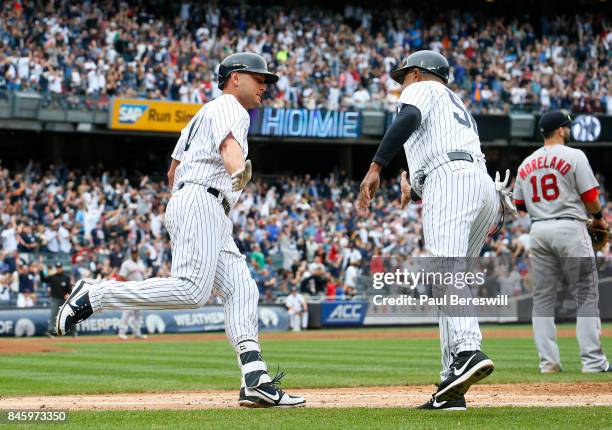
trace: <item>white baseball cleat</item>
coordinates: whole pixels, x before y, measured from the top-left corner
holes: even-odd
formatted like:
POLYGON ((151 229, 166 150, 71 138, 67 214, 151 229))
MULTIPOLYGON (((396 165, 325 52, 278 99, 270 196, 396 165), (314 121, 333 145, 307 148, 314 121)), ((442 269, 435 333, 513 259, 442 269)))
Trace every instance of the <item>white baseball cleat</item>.
POLYGON ((433 394, 432 397, 429 401, 424 404, 417 407, 416 409, 431 410, 436 410, 459 411, 465 411, 467 408, 465 398, 464 396, 461 396, 456 399, 448 401, 444 401, 438 402, 433 394))
POLYGON ((243 407, 254 408, 260 408, 279 407, 284 408, 305 406, 305 399, 298 396, 293 396, 286 393, 279 388, 280 381, 285 373, 280 373, 275 376, 272 381, 264 383, 252 388, 244 387, 240 389, 239 405, 243 407))
POLYGON ((78 281, 66 302, 61 306, 56 319, 56 331, 58 335, 63 336, 72 329, 75 325, 91 316, 93 312, 89 298, 89 287, 92 286, 84 281, 78 281))

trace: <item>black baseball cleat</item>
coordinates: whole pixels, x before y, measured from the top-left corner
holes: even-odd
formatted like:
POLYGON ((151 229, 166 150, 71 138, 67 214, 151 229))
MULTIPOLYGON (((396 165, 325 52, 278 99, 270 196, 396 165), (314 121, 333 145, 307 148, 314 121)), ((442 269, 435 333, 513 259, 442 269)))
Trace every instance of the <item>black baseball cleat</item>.
POLYGON ((244 387, 240 389, 239 405, 243 407, 254 408, 260 408, 279 407, 284 408, 305 406, 305 399, 297 396, 292 396, 284 392, 279 387, 280 381, 284 375, 282 372, 274 377, 271 382, 264 383, 252 388, 244 387))
POLYGON ((465 398, 463 395, 458 398, 453 400, 446 401, 442 401, 438 402, 433 394, 432 397, 429 401, 424 404, 417 407, 416 409, 431 410, 437 410, 460 411, 465 411, 467 408, 465 398))
POLYGON ((56 321, 56 333, 61 336, 69 332, 75 325, 91 316, 93 312, 89 297, 89 284, 84 281, 78 281, 69 297, 59 310, 56 321))
POLYGON ((470 386, 487 377, 493 372, 494 368, 493 362, 487 355, 480 351, 465 351, 456 355, 450 367, 450 375, 438 385, 438 390, 434 395, 437 402, 454 400, 462 397, 469 390, 470 386))

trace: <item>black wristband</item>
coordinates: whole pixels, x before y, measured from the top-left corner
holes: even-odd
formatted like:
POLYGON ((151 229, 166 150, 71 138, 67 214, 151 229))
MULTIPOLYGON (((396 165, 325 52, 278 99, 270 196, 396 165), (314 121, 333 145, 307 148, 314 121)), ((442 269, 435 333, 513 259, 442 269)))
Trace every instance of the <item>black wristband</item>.
POLYGON ((410 198, 413 202, 417 202, 421 200, 421 196, 419 196, 417 192, 413 189, 415 188, 411 188, 410 194, 410 198))
POLYGON ((601 220, 603 217, 602 211, 601 210, 597 212, 593 214, 592 213, 593 218, 597 220, 601 220))

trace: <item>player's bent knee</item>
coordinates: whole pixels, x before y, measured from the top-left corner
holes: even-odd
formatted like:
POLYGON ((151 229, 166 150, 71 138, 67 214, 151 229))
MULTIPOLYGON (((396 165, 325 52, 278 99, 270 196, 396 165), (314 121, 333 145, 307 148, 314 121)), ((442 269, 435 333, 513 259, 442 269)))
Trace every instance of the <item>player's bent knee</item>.
POLYGON ((201 307, 205 305, 208 301, 210 293, 206 294, 202 289, 197 287, 194 283, 190 281, 186 281, 184 285, 183 302, 184 307, 188 309, 196 309, 201 307))

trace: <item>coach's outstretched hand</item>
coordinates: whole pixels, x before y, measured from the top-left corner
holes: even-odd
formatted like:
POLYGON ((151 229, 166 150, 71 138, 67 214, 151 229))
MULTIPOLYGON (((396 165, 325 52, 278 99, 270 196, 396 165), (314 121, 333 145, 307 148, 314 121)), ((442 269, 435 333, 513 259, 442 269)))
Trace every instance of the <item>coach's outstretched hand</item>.
POLYGON ((372 198, 380 186, 380 171, 382 167, 377 162, 372 162, 370 167, 360 186, 360 191, 358 203, 358 211, 361 216, 368 216, 369 208, 372 198))
POLYGON ((231 175, 232 185, 232 191, 236 192, 242 190, 246 185, 252 177, 252 165, 250 160, 246 160, 244 167, 238 170, 231 175))

